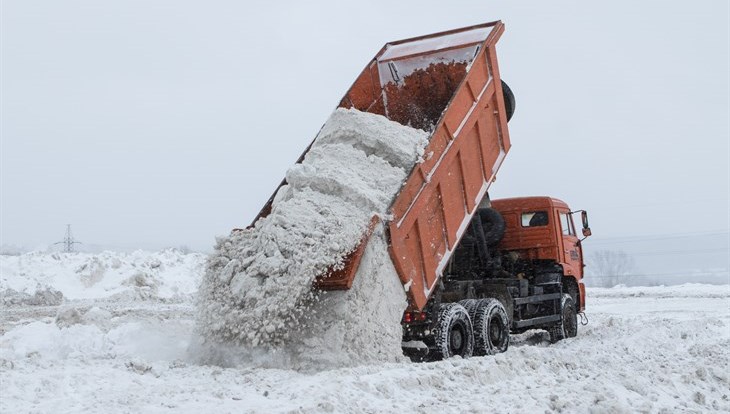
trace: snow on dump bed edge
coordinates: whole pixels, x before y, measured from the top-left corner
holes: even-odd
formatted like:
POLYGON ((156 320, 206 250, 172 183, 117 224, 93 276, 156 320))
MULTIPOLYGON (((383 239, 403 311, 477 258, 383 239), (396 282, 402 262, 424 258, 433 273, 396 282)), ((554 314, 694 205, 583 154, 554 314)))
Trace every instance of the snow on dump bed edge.
MULTIPOLYGON (((390 347, 394 340, 382 340, 384 325, 393 322, 359 319, 363 326, 356 326, 358 311, 349 301, 373 287, 356 283, 347 294, 314 292, 311 287, 314 279, 328 269, 342 266, 344 257, 357 246, 373 215, 384 215, 416 162, 421 158, 428 136, 425 132, 404 126, 380 116, 347 109, 337 109, 324 126, 301 164, 294 165, 286 174, 287 184, 276 193, 270 215, 257 221, 254 227, 219 240, 215 252, 210 258, 200 291, 199 304, 199 330, 209 343, 283 349, 287 343, 299 342, 312 331, 313 326, 325 325, 331 343, 342 343, 338 348, 346 356, 334 358, 340 363, 354 362, 348 355, 353 352, 344 343, 354 330, 373 339, 368 347, 390 347), (344 306, 348 311, 334 311, 344 306)), ((388 279, 399 281, 392 267, 385 243, 375 243, 371 255, 383 257, 382 264, 367 275, 358 274, 356 279, 380 278, 376 285, 392 287, 393 292, 381 292, 379 296, 397 300, 398 306, 390 309, 396 327, 405 305, 404 293, 400 282, 393 284, 388 279)), ((398 332, 398 351, 399 355, 400 336, 398 332)))

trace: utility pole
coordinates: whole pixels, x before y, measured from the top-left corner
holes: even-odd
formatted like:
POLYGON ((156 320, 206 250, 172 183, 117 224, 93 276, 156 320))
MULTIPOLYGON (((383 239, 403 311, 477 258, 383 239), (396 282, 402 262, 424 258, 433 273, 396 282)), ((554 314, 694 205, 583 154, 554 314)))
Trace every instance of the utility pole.
POLYGON ((81 242, 77 241, 74 240, 71 231, 71 225, 67 223, 67 227, 66 234, 63 241, 55 243, 53 245, 62 244, 64 245, 64 249, 63 251, 68 253, 70 252, 74 252, 74 244, 81 244, 81 242))

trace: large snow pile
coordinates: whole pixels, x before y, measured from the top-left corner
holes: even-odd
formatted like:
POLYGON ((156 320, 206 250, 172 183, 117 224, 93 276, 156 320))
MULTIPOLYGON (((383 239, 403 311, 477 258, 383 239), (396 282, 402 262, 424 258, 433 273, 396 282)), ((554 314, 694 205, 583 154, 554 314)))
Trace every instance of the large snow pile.
POLYGON ((209 342, 291 351, 286 344, 297 344, 308 347, 310 354, 328 352, 339 363, 378 359, 389 353, 400 353, 400 331, 395 328, 405 306, 405 294, 389 259, 381 228, 377 230, 368 246, 367 266, 361 266, 351 291, 319 294, 310 288, 315 278, 329 269, 341 268, 345 256, 357 247, 373 215, 384 215, 414 164, 421 158, 428 136, 425 132, 400 125, 381 116, 339 108, 323 127, 302 163, 292 167, 286 175, 288 185, 281 188, 275 197, 270 215, 257 221, 254 227, 220 240, 210 260, 200 291, 200 331, 209 342), (314 346, 314 342, 326 346, 327 350, 314 346), (369 344, 350 348, 355 342, 369 344))
POLYGON ((175 249, 169 249, 158 252, 137 251, 133 253, 105 252, 99 254, 79 253, 55 253, 33 252, 15 256, 0 255, 0 303, 7 305, 57 305, 65 298, 70 300, 79 299, 117 298, 124 299, 172 299, 193 294, 197 288, 206 255, 195 253, 185 254, 175 249))

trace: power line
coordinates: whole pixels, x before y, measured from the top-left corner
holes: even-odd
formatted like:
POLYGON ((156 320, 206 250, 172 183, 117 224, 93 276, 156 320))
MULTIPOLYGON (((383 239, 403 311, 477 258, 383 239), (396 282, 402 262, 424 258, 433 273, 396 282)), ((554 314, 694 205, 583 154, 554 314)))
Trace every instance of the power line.
POLYGON ((64 239, 60 242, 54 243, 54 245, 60 244, 64 244, 64 252, 74 252, 74 244, 82 244, 81 242, 74 240, 71 231, 71 225, 67 223, 66 233, 64 239))

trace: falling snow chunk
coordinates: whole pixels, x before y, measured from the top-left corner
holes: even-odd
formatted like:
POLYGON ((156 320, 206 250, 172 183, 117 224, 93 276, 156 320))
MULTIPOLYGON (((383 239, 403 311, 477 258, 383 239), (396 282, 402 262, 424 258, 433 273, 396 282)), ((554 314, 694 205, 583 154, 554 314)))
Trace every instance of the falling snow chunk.
POLYGON ((294 165, 286 174, 287 185, 281 187, 275 196, 270 214, 256 222, 255 226, 220 240, 211 258, 200 290, 199 313, 199 330, 209 346, 260 347, 264 353, 278 352, 288 354, 286 358, 305 368, 320 365, 353 365, 372 360, 395 360, 400 353, 400 317, 406 305, 404 292, 387 253, 387 245, 382 227, 377 228, 367 247, 363 263, 356 276, 353 288, 346 292, 314 292, 311 286, 315 278, 328 270, 342 268, 345 257, 356 248, 374 215, 384 216, 414 165, 421 159, 428 137, 427 133, 392 122, 382 116, 338 108, 323 127, 302 163, 294 165), (325 355, 327 360, 321 361, 310 356, 325 355))

